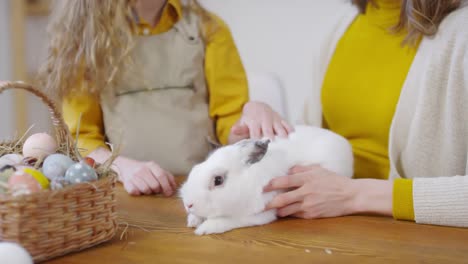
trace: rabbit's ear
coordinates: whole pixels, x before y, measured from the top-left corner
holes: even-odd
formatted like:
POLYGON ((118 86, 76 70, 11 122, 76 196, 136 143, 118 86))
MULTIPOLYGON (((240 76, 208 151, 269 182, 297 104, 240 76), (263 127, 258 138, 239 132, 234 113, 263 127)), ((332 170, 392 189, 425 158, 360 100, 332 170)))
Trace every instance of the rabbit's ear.
POLYGON ((254 145, 251 152, 250 153, 247 160, 246 159, 246 163, 250 165, 259 162, 264 157, 267 152, 270 141, 271 140, 267 139, 265 140, 261 140, 255 141, 254 145))
POLYGON ((218 142, 219 141, 214 140, 209 136, 207 136, 206 139, 207 141, 210 146, 211 150, 215 150, 223 146, 218 142))

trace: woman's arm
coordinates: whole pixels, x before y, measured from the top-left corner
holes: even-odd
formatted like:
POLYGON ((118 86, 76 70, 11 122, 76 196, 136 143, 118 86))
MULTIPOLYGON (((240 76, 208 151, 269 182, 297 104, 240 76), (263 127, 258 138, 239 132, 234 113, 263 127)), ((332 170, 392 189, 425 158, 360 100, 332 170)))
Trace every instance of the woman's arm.
POLYGON ((415 221, 418 223, 464 227, 468 227, 468 175, 464 176, 443 177, 429 178, 417 178, 413 179, 413 200, 415 221))
POLYGON ((353 214, 375 214, 379 215, 392 216, 392 196, 393 182, 384 180, 370 179, 356 179, 351 181, 350 189, 354 194, 353 210, 352 208, 353 214))
POLYGON ((266 209, 277 208, 279 217, 291 215, 303 218, 322 218, 358 214, 375 214, 389 216, 393 215, 396 219, 414 220, 418 223, 451 226, 468 227, 468 176, 439 177, 435 178, 416 178, 412 180, 400 179, 393 181, 369 179, 351 179, 340 176, 319 166, 295 167, 289 175, 273 179, 269 185, 265 187, 265 191, 294 189, 276 196, 268 205, 266 209))
MULTIPOLYGON (((419 223, 453 226, 468 227, 468 175, 461 176, 447 175, 438 175, 447 177, 432 177, 430 178, 420 177, 409 180, 397 179, 395 182, 393 203, 394 213, 394 217, 398 219, 413 220, 419 223)), ((450 83, 458 83, 464 92, 458 91, 460 98, 467 98, 461 94, 468 94, 468 54, 467 49, 456 49, 460 53, 451 57, 461 59, 456 61, 461 62, 457 68, 461 74, 456 74, 450 83)), ((460 142, 466 142, 466 132, 458 135, 460 142)), ((468 159, 462 154, 466 162, 464 174, 466 174, 468 166, 468 159)), ((456 137, 451 140, 458 140, 456 137)), ((466 121, 460 121, 459 122, 466 123, 466 121)), ((466 43, 466 37, 463 43, 466 43)), ((460 108, 459 111, 464 111, 460 108)))
POLYGON ((278 215, 283 217, 291 215, 302 218, 320 218, 335 217, 356 214, 373 214, 386 215, 390 216, 392 213, 392 182, 382 180, 366 179, 355 180, 346 177, 340 176, 335 173, 318 166, 310 166, 306 167, 296 167, 291 170, 289 175, 273 179, 265 188, 266 192, 274 190, 291 190, 278 195, 267 205, 267 209, 278 208, 278 215))
POLYGON ((395 179, 393 186, 393 216, 395 219, 404 220, 414 221, 415 219, 414 215, 413 196, 413 180, 409 179, 395 179))

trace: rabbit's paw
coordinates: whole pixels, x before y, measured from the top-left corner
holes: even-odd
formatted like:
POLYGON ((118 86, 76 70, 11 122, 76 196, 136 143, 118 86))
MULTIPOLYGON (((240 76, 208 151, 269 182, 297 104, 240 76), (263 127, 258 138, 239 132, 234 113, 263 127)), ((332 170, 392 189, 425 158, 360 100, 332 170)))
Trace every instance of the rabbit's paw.
POLYGON ((210 234, 223 233, 227 231, 231 230, 236 227, 234 227, 231 221, 223 219, 208 219, 205 221, 200 225, 198 227, 195 231, 196 236, 197 235, 206 235, 210 234))
POLYGON ((192 228, 197 227, 204 222, 204 219, 200 217, 196 216, 192 214, 189 214, 187 218, 187 227, 191 227, 192 228))

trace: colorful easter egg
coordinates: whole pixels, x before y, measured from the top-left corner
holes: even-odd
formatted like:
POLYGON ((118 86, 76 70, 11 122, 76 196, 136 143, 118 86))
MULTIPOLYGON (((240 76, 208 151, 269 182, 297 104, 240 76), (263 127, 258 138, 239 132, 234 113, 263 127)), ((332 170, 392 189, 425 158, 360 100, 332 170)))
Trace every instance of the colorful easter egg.
POLYGON ((49 189, 49 181, 45 175, 41 172, 37 170, 30 168, 23 168, 22 171, 34 177, 35 180, 39 183, 43 190, 44 189, 49 189))
POLYGON ((0 168, 5 167, 3 166, 9 165, 13 166, 21 163, 23 159, 23 156, 19 154, 7 154, 1 157, 0 158, 0 168))
POLYGON ((65 175, 65 179, 72 184, 76 184, 78 183, 94 181, 98 179, 97 175, 94 169, 92 168, 84 162, 80 162, 73 165, 67 170, 65 175))
POLYGON ((26 168, 34 169, 34 167, 30 166, 28 166, 20 164, 21 165, 16 165, 15 167, 16 171, 21 171, 26 168))
POLYGON ((34 177, 22 171, 17 171, 10 177, 8 181, 8 185, 10 190, 14 196, 25 195, 41 191, 41 187, 34 177))
POLYGON ((7 165, 0 168, 0 181, 4 182, 8 182, 9 177, 15 173, 16 172, 16 168, 15 167, 10 165, 7 165))
POLYGON ((36 158, 40 160, 51 154, 55 153, 58 147, 58 146, 54 138, 46 133, 37 133, 39 134, 34 134, 29 137, 25 142, 23 146, 23 156, 36 158))
POLYGON ((22 160, 21 164, 26 166, 30 166, 32 167, 36 166, 36 165, 38 161, 38 159, 33 157, 26 157, 22 160))
POLYGON ((64 188, 71 184, 62 176, 58 176, 53 178, 50 183, 50 188, 53 190, 58 190, 64 188))
POLYGON ((94 159, 90 157, 85 157, 83 160, 86 164, 93 168, 96 168, 96 163, 94 159))
POLYGON ((67 156, 62 154, 52 154, 45 159, 42 167, 42 171, 46 177, 50 180, 51 180, 56 177, 63 177, 68 169, 69 168, 74 164, 73 160, 67 156))

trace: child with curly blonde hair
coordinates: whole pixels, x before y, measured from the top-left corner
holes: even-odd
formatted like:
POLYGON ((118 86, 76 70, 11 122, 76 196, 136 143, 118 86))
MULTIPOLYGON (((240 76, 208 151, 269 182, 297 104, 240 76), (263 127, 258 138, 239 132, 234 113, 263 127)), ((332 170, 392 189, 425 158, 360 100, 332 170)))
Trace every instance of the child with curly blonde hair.
POLYGON ((174 193, 176 185, 173 175, 187 174, 192 166, 205 158, 209 150, 208 138, 213 138, 224 144, 250 137, 258 138, 263 136, 286 135, 291 130, 286 122, 266 104, 248 101, 248 89, 246 75, 230 32, 222 20, 202 8, 197 1, 161 0, 75 0, 71 1, 57 1, 49 26, 50 36, 50 55, 42 73, 45 86, 62 100, 64 117, 72 133, 79 133, 78 143, 85 153, 100 163, 111 155, 104 141, 121 146, 121 155, 115 161, 116 168, 126 190, 132 195, 162 193, 168 196, 174 193))

